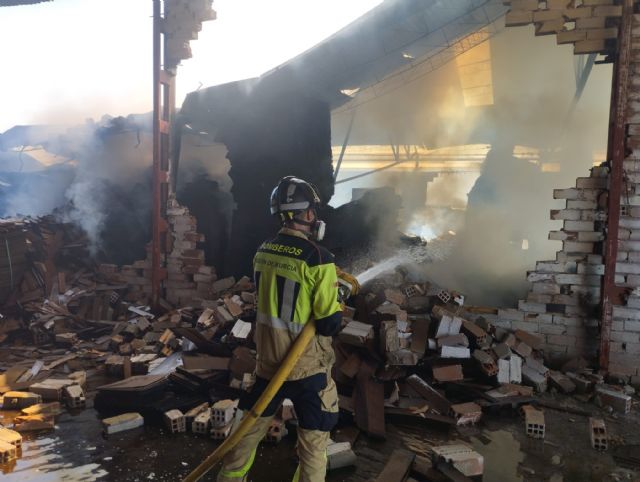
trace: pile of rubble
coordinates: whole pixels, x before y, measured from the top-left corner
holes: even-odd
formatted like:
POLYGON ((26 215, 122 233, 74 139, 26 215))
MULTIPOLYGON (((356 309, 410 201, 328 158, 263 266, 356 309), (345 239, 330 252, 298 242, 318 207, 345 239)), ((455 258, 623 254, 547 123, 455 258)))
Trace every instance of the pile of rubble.
MULTIPOLYGON (((255 381, 255 353, 252 335, 255 327, 255 288, 249 278, 217 278, 215 270, 205 265, 195 221, 185 208, 172 204, 169 213, 173 237, 167 260, 166 298, 161 312, 153 312, 148 305, 150 269, 149 259, 127 266, 101 265, 92 270, 90 262, 80 262, 60 268, 60 256, 65 250, 82 249, 82 243, 72 243, 64 233, 31 238, 49 240, 27 244, 31 257, 18 291, 13 291, 11 308, 0 322, 0 371, 0 390, 3 410, 22 411, 13 416, 13 431, 51 430, 64 405, 70 412, 92 406, 104 416, 103 424, 106 435, 138 427, 149 421, 162 421, 170 433, 190 432, 220 440, 228 437, 235 419, 238 399, 255 381), (104 377, 115 381, 104 385, 104 377)), ((494 324, 498 310, 465 306, 464 296, 417 279, 402 267, 367 282, 362 292, 344 309, 343 326, 334 343, 336 362, 332 373, 338 388, 340 409, 347 418, 351 414, 355 426, 351 437, 337 438, 328 451, 331 469, 355 463, 352 447, 360 430, 373 437, 386 437, 386 422, 454 426, 477 423, 485 413, 502 406, 521 407, 526 435, 539 439, 545 436, 544 407, 550 405, 533 394, 551 389, 625 413, 631 408, 630 388, 604 384, 604 378, 581 362, 568 363, 558 372, 544 366, 543 339, 522 329, 512 331, 494 324)), ((453 469, 469 477, 482 474, 482 457, 467 446, 459 444, 433 448, 433 467, 443 473, 453 469)), ((292 404, 286 400, 270 427, 267 441, 279 442, 297 422, 292 404)), ((607 448, 606 427, 601 419, 590 420, 593 446, 600 451, 607 448)), ((418 471, 413 455, 402 453, 394 463, 407 463, 406 470, 418 471)))
MULTIPOLYGON (((546 403, 535 395, 549 390, 573 395, 581 401, 595 401, 599 406, 621 413, 630 412, 632 387, 606 384, 603 376, 587 367, 585 360, 574 360, 567 363, 558 371, 547 368, 544 363, 543 339, 538 335, 519 329, 512 331, 494 325, 491 320, 497 318, 497 309, 464 306, 464 296, 443 289, 431 283, 417 282, 399 268, 395 273, 372 281, 356 301, 355 308, 347 308, 344 328, 338 336, 335 345, 337 359, 334 376, 339 388, 341 409, 352 413, 357 427, 372 436, 385 437, 385 421, 394 420, 459 425, 476 423, 484 413, 502 406, 521 407, 527 436, 543 438, 545 433, 544 414, 532 406, 543 407, 546 403)), ((603 437, 595 436, 593 448, 602 449, 603 437)), ((605 431, 603 420, 593 419, 592 426, 605 431)))

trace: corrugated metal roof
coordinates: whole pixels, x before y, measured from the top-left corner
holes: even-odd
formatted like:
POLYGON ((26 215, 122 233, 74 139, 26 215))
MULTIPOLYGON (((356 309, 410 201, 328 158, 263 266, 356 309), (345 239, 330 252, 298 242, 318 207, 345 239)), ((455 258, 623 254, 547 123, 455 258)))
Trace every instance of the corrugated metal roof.
MULTIPOLYGON (((182 114, 192 122, 197 118, 207 118, 212 110, 221 111, 227 106, 236 104, 244 91, 285 92, 297 91, 306 93, 308 97, 328 102, 332 111, 352 101, 351 93, 357 92, 357 101, 361 103, 385 90, 393 89, 394 84, 401 85, 438 62, 429 60, 436 55, 451 51, 451 56, 440 60, 439 65, 465 50, 457 42, 479 32, 507 11, 501 0, 385 0, 382 4, 333 35, 305 52, 254 79, 199 90, 188 95, 182 108, 182 114)), ((469 47, 477 45, 469 40, 469 47)), ((479 40, 486 40, 487 34, 479 40)))
POLYGON ((47 2, 51 1, 53 0, 0 0, 0 7, 18 6, 23 5, 30 5, 47 2))

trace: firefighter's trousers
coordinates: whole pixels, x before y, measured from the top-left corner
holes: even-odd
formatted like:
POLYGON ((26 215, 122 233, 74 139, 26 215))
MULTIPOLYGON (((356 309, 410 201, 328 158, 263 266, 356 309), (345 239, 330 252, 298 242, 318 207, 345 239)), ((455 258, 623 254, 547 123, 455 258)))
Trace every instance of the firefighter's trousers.
MULTIPOLYGON (((258 445, 267 433, 276 412, 286 397, 292 400, 298 421, 298 432, 297 451, 299 465, 294 477, 294 482, 324 482, 327 464, 326 453, 330 430, 335 426, 338 416, 338 402, 336 386, 330 375, 322 373, 304 379, 286 382, 279 391, 260 418, 238 444, 224 457, 222 468, 218 475, 217 482, 239 482, 247 480, 247 475, 253 463, 258 445)), ((250 409, 267 386, 268 380, 258 378, 252 390, 240 402, 240 408, 244 410, 250 409)), ((278 474, 273 474, 276 481, 278 474)))

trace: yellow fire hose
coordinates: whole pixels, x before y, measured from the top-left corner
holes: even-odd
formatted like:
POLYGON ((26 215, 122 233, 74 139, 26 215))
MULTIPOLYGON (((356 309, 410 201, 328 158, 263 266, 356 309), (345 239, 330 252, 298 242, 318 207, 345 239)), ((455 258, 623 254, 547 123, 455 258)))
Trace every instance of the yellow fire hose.
POLYGON ((305 326, 293 344, 279 369, 269 383, 267 387, 250 411, 246 413, 235 431, 223 443, 183 480, 183 482, 196 482, 217 464, 244 436, 260 417, 289 375, 300 357, 315 334, 315 320, 310 320, 305 326))

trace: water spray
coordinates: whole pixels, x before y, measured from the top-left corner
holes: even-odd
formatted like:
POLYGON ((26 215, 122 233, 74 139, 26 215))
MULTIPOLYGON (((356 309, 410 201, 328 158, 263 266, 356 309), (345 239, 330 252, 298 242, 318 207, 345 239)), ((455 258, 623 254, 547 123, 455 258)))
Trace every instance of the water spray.
POLYGON ((414 265, 418 264, 429 263, 446 259, 452 247, 451 239, 443 238, 439 238, 429 243, 416 246, 410 246, 399 250, 398 253, 378 263, 355 276, 358 282, 362 285, 383 274, 390 271, 403 264, 410 264, 414 265))

